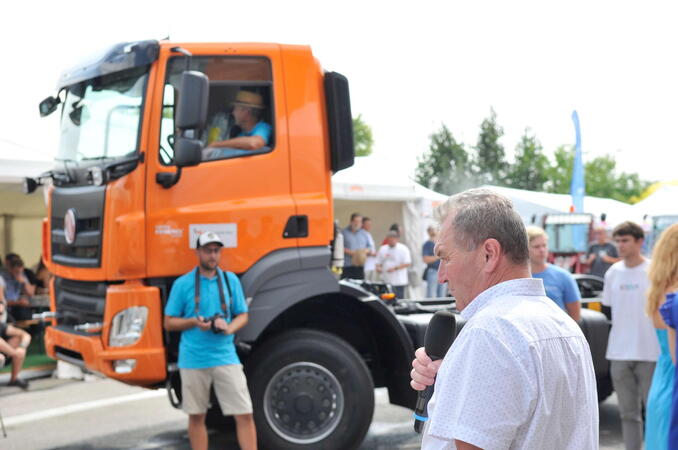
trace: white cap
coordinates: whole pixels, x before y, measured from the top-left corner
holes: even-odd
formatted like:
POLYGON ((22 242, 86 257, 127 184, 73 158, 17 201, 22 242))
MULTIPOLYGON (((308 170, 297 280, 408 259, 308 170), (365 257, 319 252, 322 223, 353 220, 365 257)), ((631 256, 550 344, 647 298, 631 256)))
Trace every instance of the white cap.
POLYGON ((223 243, 217 233, 211 232, 205 232, 200 234, 198 238, 196 248, 199 248, 206 245, 211 243, 215 243, 219 244, 219 246, 223 247, 223 243))

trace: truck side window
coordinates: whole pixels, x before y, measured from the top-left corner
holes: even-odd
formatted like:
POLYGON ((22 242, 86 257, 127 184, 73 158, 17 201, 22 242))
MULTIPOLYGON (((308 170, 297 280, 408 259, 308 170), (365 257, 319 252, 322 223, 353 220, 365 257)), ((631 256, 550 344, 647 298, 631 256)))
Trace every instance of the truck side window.
MULTIPOLYGON (((231 56, 193 56, 190 69, 205 73, 210 81, 207 127, 201 137, 204 145, 203 160, 208 161, 256 155, 272 151, 275 146, 275 129, 271 66, 270 61, 263 57, 231 56)), ((179 90, 181 73, 185 70, 185 58, 175 57, 169 60, 163 99, 163 110, 161 124, 159 156, 162 165, 173 165, 174 108, 175 101, 181 94, 179 90)))

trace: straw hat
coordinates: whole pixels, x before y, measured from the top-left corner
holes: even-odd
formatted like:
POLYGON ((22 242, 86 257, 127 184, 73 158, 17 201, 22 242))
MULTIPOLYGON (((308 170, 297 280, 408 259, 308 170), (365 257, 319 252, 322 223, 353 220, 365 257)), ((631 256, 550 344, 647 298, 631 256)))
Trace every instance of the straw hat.
POLYGON ((233 105, 238 105, 246 107, 262 109, 266 106, 264 106, 263 98, 261 95, 253 92, 241 90, 237 93, 236 98, 233 103, 233 105))

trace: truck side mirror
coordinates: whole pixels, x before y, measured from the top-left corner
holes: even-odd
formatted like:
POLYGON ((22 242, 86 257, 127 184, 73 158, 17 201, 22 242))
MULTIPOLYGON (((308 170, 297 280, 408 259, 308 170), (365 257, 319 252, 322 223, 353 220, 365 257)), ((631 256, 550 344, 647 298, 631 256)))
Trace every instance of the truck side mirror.
POLYGON ((182 75, 180 86, 179 97, 177 107, 177 113, 175 126, 181 131, 193 130, 200 131, 205 128, 207 119, 208 94, 209 90, 209 81, 206 75, 200 72, 194 71, 184 71, 182 75))
POLYGON ((182 72, 175 125, 178 131, 174 144, 174 160, 177 170, 174 174, 165 172, 156 174, 156 181, 165 188, 169 188, 179 181, 182 168, 198 165, 202 159, 202 142, 199 138, 206 126, 209 88, 209 80, 207 76, 199 71, 188 71, 182 72))
POLYGON ((40 102, 39 106, 40 116, 44 117, 49 115, 55 111, 60 103, 60 99, 50 96, 40 102))
POLYGON ((198 165, 202 159, 202 142, 197 139, 193 139, 185 137, 180 137, 175 144, 174 163, 178 168, 198 165))
POLYGON ((353 121, 351 112, 348 80, 341 74, 334 72, 327 72, 324 77, 324 82, 331 156, 331 168, 333 173, 340 171, 353 165, 355 153, 353 138, 353 121))
POLYGON ((198 138, 206 126, 209 85, 208 77, 203 73, 195 71, 184 71, 181 79, 175 127, 179 130, 179 135, 176 140, 174 161, 177 167, 185 167, 198 165, 202 158, 202 143, 198 138))

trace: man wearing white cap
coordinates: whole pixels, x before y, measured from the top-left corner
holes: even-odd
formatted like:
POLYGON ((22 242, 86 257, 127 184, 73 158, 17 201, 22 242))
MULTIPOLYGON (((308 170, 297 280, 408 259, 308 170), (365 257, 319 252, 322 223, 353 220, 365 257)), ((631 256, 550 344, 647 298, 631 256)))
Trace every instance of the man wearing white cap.
POLYGON ((252 406, 245 376, 234 345, 234 334, 248 322, 248 310, 240 281, 234 273, 221 271, 218 266, 223 244, 217 233, 205 232, 198 237, 196 251, 199 266, 174 281, 165 309, 164 327, 170 331, 181 331, 178 362, 182 383, 182 407, 189 416, 188 435, 193 449, 208 449, 208 438, 205 422, 206 413, 209 406, 210 388, 212 383, 223 414, 235 416, 237 436, 240 448, 249 450, 257 447, 255 426, 252 414, 252 406))
POLYGON ((271 125, 262 120, 265 107, 262 95, 248 91, 242 90, 237 93, 233 106, 232 115, 236 124, 241 130, 240 134, 235 137, 224 136, 224 130, 217 126, 209 129, 208 146, 204 151, 204 159, 217 159, 231 154, 233 149, 250 151, 260 149, 269 143, 272 129, 271 125))

